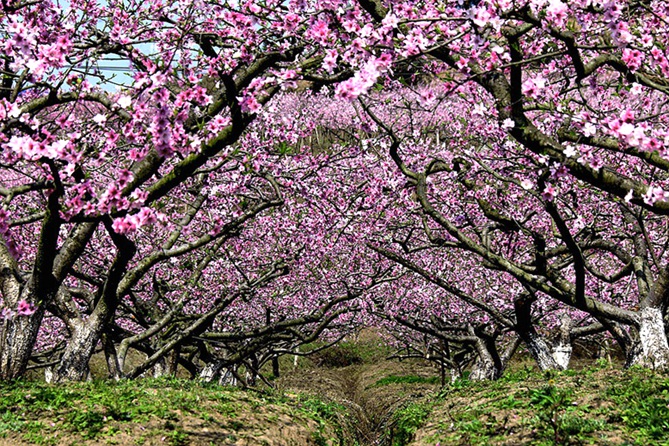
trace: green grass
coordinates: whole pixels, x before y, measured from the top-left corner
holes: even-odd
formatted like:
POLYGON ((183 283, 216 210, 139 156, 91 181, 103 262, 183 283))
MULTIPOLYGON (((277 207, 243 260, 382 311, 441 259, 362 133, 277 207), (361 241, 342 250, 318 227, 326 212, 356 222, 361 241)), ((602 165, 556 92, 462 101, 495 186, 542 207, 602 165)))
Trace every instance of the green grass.
POLYGON ((118 433, 139 426, 149 426, 141 434, 143 441, 164 437, 166 444, 180 445, 189 443, 189 434, 183 429, 181 422, 185 416, 212 426, 222 425, 229 430, 246 429, 245 422, 236 419, 241 414, 252 415, 264 409, 262 421, 268 423, 275 422, 281 412, 287 417, 316 421, 318 435, 327 436, 332 431, 327 424, 335 407, 319 406, 315 402, 307 400, 297 405, 285 396, 246 391, 180 379, 145 379, 132 381, 99 381, 53 385, 35 381, 0 382, 0 438, 18 439, 33 444, 76 444, 82 441, 115 443, 113 439, 118 433))
POLYGON ((313 435, 314 441, 320 446, 325 446, 329 444, 350 444, 348 432, 351 429, 347 422, 350 418, 347 408, 341 404, 323 399, 313 395, 300 395, 298 399, 298 409, 304 413, 312 419, 318 422, 318 429, 313 435))
POLYGON ((424 424, 431 412, 432 408, 432 403, 425 401, 418 401, 397 410, 393 415, 390 437, 392 446, 403 446, 409 444, 418 429, 424 424))
MULTIPOLYGON (((383 426, 388 445, 405 446, 420 436, 422 445, 585 445, 669 445, 669 375, 638 368, 622 371, 599 363, 583 370, 539 373, 530 367, 518 368, 506 373, 502 379, 491 382, 476 382, 461 378, 435 394, 424 392, 425 384, 436 384, 439 378, 394 371, 375 375, 360 391, 392 394, 394 399, 405 398, 383 426), (400 394, 396 390, 395 385, 402 385, 400 394)), ((247 391, 179 379, 145 379, 132 381, 100 381, 54 385, 33 381, 0 382, 0 437, 6 441, 46 445, 73 444, 116 444, 118 436, 136 438, 137 444, 161 440, 166 444, 179 446, 191 443, 198 430, 205 426, 217 430, 217 436, 233 442, 290 420, 305 428, 304 433, 317 445, 356 445, 356 430, 348 400, 337 401, 318 395, 247 391), (188 425, 185 419, 198 422, 188 425)), ((379 367, 374 358, 383 357, 370 346, 350 344, 335 354, 345 358, 362 358, 364 371, 379 367)))
POLYGON ((515 371, 494 382, 476 382, 460 380, 450 387, 445 388, 434 404, 432 417, 433 426, 427 436, 428 444, 453 445, 519 444, 534 445, 579 445, 584 444, 669 445, 669 375, 638 368, 624 371, 609 369, 599 364, 579 372, 572 371, 539 373, 526 369, 515 371))

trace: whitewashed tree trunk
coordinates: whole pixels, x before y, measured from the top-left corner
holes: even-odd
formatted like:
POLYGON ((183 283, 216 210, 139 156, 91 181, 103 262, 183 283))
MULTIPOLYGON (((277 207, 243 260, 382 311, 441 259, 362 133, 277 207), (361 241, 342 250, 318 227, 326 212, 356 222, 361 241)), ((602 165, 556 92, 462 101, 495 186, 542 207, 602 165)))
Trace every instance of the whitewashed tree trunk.
MULTIPOLYGON (((0 380, 12 380, 20 377, 25 373, 44 315, 44 305, 37 305, 32 315, 20 315, 16 313, 19 301, 23 300, 33 305, 40 300, 35 290, 37 286, 32 278, 24 282, 17 272, 8 267, 4 267, 0 272, 0 292, 2 296, 3 304, 0 310, 5 309, 13 316, 4 319, 0 317, 0 380)), ((7 253, 0 248, 0 265, 9 262, 5 258, 7 253)), ((41 297, 46 301, 52 298, 49 294, 41 297)))
POLYGON ((450 370, 449 368, 450 380, 451 384, 458 380, 458 379, 462 378, 462 374, 460 370, 459 369, 451 368, 450 370))
POLYGON ((553 349, 553 353, 552 355, 557 365, 560 370, 566 370, 568 369, 573 349, 570 343, 565 344, 560 341, 553 349))
POLYGON ((551 348, 544 338, 533 330, 529 332, 521 334, 521 337, 526 347, 531 355, 534 359, 538 367, 541 371, 554 370, 558 370, 561 368, 553 355, 553 352, 551 348))
POLYGON ((224 372, 220 374, 219 385, 226 386, 236 387, 239 383, 235 375, 231 369, 225 369, 225 371, 224 372))
POLYGON ((567 371, 573 350, 571 343, 571 331, 573 326, 573 322, 567 314, 563 314, 560 320, 561 322, 559 331, 559 335, 554 345, 552 355, 559 369, 567 371))
POLYGON ((180 348, 181 347, 177 346, 157 362, 153 367, 153 376, 156 378, 172 376, 176 376, 180 352, 180 348))
POLYGON ((493 380, 498 378, 498 374, 495 366, 493 361, 489 358, 478 356, 476 361, 473 367, 470 375, 470 379, 475 381, 482 380, 493 380))
POLYGON ((470 377, 471 380, 494 380, 499 378, 502 373, 501 366, 499 365, 499 361, 495 361, 495 357, 492 355, 497 353, 495 352, 491 352, 484 339, 476 335, 474 329, 470 325, 469 330, 470 336, 476 337, 475 346, 477 358, 471 372, 470 377))
POLYGON ((216 379, 220 372, 223 367, 222 361, 213 361, 206 364, 201 371, 199 375, 199 379, 205 382, 212 382, 216 379))
POLYGON ((199 378, 205 382, 213 382, 217 380, 219 385, 228 386, 237 386, 238 381, 231 368, 225 368, 222 361, 217 360, 207 363, 200 373, 199 378))
POLYGON ((665 369, 669 367, 669 345, 665 331, 662 313, 659 308, 647 307, 640 310, 640 319, 639 338, 641 346, 641 352, 635 359, 634 364, 639 365, 653 369, 665 369))

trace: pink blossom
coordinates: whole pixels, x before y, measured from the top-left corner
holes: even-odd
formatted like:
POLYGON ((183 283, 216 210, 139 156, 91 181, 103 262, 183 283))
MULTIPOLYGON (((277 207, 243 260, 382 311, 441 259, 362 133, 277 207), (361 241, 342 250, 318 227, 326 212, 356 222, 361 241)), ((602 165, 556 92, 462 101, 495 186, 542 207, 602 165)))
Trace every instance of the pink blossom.
POLYGON ((550 0, 548 8, 546 10, 546 17, 554 26, 559 27, 563 27, 567 19, 567 5, 559 0, 550 0))
POLYGON ((257 113, 263 106, 256 100, 255 96, 249 95, 250 96, 245 96, 239 99, 240 101, 240 106, 242 111, 248 113, 257 113))
POLYGON ((318 20, 310 27, 310 33, 314 40, 319 42, 324 43, 329 39, 330 33, 329 26, 327 22, 323 20, 318 20))
POLYGON ((105 115, 99 114, 95 115, 92 120, 96 123, 96 124, 101 125, 105 123, 107 119, 105 115))
POLYGON ((8 308, 4 308, 0 313, 0 319, 8 320, 12 320, 16 314, 15 312, 8 308))
POLYGON ((337 52, 334 50, 327 50, 326 55, 323 60, 322 66, 328 73, 332 73, 336 65, 337 60, 338 56, 337 52))
POLYGON ((665 200, 665 201, 669 199, 669 192, 665 192, 661 187, 649 186, 646 192, 643 197, 644 202, 648 205, 654 205, 658 201, 665 200))
POLYGON ((534 186, 533 182, 531 180, 527 179, 523 179, 520 183, 520 184, 523 189, 528 190, 532 189, 534 186))
POLYGON ((515 123, 511 118, 507 118, 502 122, 501 126, 503 129, 508 130, 512 129, 515 127, 515 123))
POLYGON ((543 91, 546 85, 546 79, 541 76, 536 76, 538 77, 527 79, 522 83, 522 90, 523 94, 530 97, 535 98, 540 95, 543 91))
POLYGON ((284 28, 287 32, 291 32, 295 30, 298 26, 301 20, 299 16, 296 14, 292 13, 288 13, 284 18, 284 22, 283 24, 284 28))
POLYGON ((633 191, 634 190, 630 189, 624 198, 624 201, 627 203, 629 203, 632 199, 634 195, 633 191))
POLYGON ((548 184, 542 192, 541 195, 544 200, 548 201, 552 201, 556 195, 558 191, 557 190, 553 185, 548 184))
POLYGON ((22 316, 29 316, 35 313, 36 309, 34 305, 34 304, 26 302, 26 301, 22 299, 18 302, 17 307, 17 315, 22 316))
POLYGON ((644 60, 644 56, 642 52, 638 50, 634 49, 625 48, 623 51, 623 55, 622 59, 627 65, 631 70, 638 70, 641 66, 644 60))

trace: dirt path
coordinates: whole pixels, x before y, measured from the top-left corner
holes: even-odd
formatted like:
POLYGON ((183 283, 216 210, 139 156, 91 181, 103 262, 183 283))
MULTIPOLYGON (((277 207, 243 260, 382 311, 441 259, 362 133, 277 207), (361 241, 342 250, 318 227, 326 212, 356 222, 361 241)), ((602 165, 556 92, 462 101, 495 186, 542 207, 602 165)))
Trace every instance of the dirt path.
POLYGON ((427 378, 436 376, 434 368, 412 361, 399 362, 382 360, 372 363, 357 364, 344 367, 321 367, 305 370, 303 374, 292 373, 281 381, 281 386, 290 391, 313 394, 347 407, 351 419, 347 421, 354 438, 360 445, 383 446, 390 444, 389 432, 393 421, 393 413, 413 401, 423 398, 429 394, 437 391, 439 386, 435 384, 415 383, 410 384, 387 382, 387 377, 405 377, 410 376, 427 378))

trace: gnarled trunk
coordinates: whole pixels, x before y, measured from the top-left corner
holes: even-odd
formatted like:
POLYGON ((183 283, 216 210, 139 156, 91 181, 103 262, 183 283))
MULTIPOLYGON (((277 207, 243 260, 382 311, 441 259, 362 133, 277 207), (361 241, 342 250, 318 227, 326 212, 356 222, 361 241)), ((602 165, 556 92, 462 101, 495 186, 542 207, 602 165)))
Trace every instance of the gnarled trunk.
POLYGON ((638 339, 640 344, 639 353, 630 363, 654 369, 669 369, 669 346, 663 318, 663 311, 669 304, 669 263, 661 270, 648 295, 641 303, 641 309, 639 313, 638 339))
POLYGON ((66 322, 70 330, 70 338, 59 363, 47 373, 47 378, 54 382, 73 381, 80 381, 86 379, 89 375, 89 363, 95 348, 100 340, 105 329, 112 319, 119 301, 116 290, 126 268, 136 251, 135 245, 124 236, 115 233, 110 222, 104 222, 109 234, 118 250, 117 254, 110 268, 109 273, 101 289, 93 310, 88 318, 82 315, 72 315, 66 316, 66 322))
POLYGON ((538 367, 541 371, 552 370, 560 370, 562 368, 553 355, 553 351, 545 339, 534 330, 530 330, 530 331, 518 333, 532 357, 533 357, 538 367))
POLYGON ((101 337, 104 324, 100 323, 98 318, 92 317, 86 320, 80 319, 75 319, 68 321, 71 333, 67 344, 59 363, 55 366, 45 371, 45 379, 49 382, 83 381, 89 377, 90 373, 89 363, 97 344, 101 337))
POLYGON ((215 360, 206 364, 200 373, 199 378, 205 382, 211 382, 218 381, 218 385, 233 386, 238 386, 238 381, 233 368, 228 367, 224 367, 224 362, 220 360, 215 360))
POLYGON ((546 341, 536 330, 532 321, 531 314, 531 306, 534 301, 534 297, 527 295, 520 295, 514 302, 514 306, 517 320, 516 327, 516 332, 525 345, 531 355, 535 360, 538 366, 541 371, 552 370, 559 370, 561 367, 556 360, 550 347, 546 341))
POLYGON ((155 378, 163 377, 176 376, 180 352, 180 346, 176 346, 175 348, 168 353, 155 364, 153 368, 153 374, 155 378))
POLYGON ((199 379, 205 382, 214 382, 217 378, 219 376, 220 372, 223 368, 223 361, 214 360, 214 361, 209 362, 204 366, 199 375, 199 379))
POLYGON ((471 372, 470 377, 471 380, 494 380, 501 377, 503 370, 502 364, 494 343, 494 338, 484 339, 470 326, 468 330, 470 335, 477 338, 474 344, 477 355, 477 358, 471 372))

